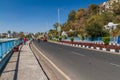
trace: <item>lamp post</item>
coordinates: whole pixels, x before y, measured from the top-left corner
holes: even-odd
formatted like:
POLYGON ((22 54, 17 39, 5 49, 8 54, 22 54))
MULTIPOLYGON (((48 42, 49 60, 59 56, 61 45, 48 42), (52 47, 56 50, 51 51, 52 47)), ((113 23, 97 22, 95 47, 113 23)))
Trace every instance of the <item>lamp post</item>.
POLYGON ((60 23, 60 9, 58 7, 58 23, 60 23))
POLYGON ((58 34, 60 38, 61 27, 60 26, 60 9, 58 7, 58 25, 57 30, 59 34, 58 34))

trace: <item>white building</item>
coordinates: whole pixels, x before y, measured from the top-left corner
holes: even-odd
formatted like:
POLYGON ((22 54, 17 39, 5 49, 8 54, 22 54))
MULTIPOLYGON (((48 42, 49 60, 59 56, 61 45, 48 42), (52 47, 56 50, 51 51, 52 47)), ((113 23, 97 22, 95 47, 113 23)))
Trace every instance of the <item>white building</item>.
POLYGON ((111 31, 116 29, 118 25, 119 24, 114 24, 113 22, 109 22, 108 24, 104 26, 106 28, 104 29, 108 29, 111 33, 111 31))
POLYGON ((64 30, 62 33, 62 36, 68 36, 66 32, 64 30))
POLYGON ((113 7, 112 7, 114 3, 116 3, 120 2, 120 0, 108 0, 107 2, 103 2, 100 6, 100 14, 105 11, 113 12, 112 11, 113 7))
POLYGON ((13 37, 13 35, 14 34, 11 33, 7 34, 7 37, 13 37))

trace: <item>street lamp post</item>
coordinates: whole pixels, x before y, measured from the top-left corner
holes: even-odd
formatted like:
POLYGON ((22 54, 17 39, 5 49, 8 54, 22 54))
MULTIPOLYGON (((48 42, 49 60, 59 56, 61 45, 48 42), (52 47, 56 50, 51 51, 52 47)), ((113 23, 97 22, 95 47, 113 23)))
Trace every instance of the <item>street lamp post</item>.
POLYGON ((58 7, 58 23, 60 23, 60 11, 58 7))
POLYGON ((60 37, 61 28, 60 25, 60 9, 58 7, 58 25, 57 30, 59 34, 57 35, 60 37))

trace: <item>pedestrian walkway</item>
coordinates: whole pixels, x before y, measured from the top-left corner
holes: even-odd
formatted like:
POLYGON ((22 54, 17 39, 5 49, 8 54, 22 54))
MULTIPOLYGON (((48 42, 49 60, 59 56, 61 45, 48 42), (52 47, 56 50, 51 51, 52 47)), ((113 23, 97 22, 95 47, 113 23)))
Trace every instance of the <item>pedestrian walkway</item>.
POLYGON ((13 53, 13 54, 8 63, 3 71, 3 72, 0 77, 0 80, 47 80, 47 78, 39 65, 34 55, 30 49, 28 43, 25 45, 21 46, 21 48, 20 52, 17 52, 13 53))

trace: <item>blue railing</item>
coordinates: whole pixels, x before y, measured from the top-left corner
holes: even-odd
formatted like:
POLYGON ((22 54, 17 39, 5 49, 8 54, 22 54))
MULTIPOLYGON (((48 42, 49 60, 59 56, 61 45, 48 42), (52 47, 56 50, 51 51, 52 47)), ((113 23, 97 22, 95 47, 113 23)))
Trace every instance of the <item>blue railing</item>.
MULTIPOLYGON (((102 37, 98 37, 94 38, 87 37, 83 40, 89 42, 102 42, 102 37)), ((110 37, 110 42, 113 43, 117 43, 118 39, 118 37, 110 37)), ((82 40, 78 37, 74 37, 74 41, 78 42, 82 40)), ((64 39, 62 40, 69 41, 70 41, 70 37, 66 38, 68 39, 64 39)))
POLYGON ((13 48, 21 43, 22 43, 22 39, 13 39, 15 40, 2 41, 0 43, 0 59, 8 52, 12 50, 13 48))

